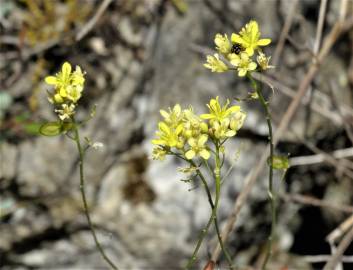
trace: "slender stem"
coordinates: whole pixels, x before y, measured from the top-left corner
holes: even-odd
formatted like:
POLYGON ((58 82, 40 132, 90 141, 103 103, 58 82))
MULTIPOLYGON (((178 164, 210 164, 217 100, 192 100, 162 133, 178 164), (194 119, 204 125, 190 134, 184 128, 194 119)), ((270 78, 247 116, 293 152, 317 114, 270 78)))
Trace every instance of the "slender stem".
MULTIPOLYGON (((228 251, 224 245, 219 228, 217 214, 216 215, 214 219, 214 224, 216 231, 218 240, 222 250, 229 264, 231 270, 232 269, 233 269, 232 263, 233 264, 231 257, 228 251)), ((205 188, 209 201, 212 211, 214 208, 214 206, 209 188, 207 182, 204 177, 201 171, 199 171, 199 175, 205 187, 205 188)), ((216 152, 218 155, 218 159, 219 157, 219 149, 220 148, 216 147, 216 152)), ((208 168, 208 163, 205 159, 204 162, 208 168)))
POLYGON ((211 215, 207 223, 205 228, 200 231, 202 232, 200 232, 197 244, 190 259, 189 259, 185 268, 186 269, 190 269, 193 265, 195 262, 197 258, 197 254, 206 235, 216 215, 216 207, 218 204, 218 202, 216 200, 217 205, 215 204, 213 205, 212 199, 211 195, 208 195, 210 204, 212 203, 213 206, 211 215))
POLYGON ((118 270, 118 267, 108 258, 99 242, 94 229, 90 216, 87 202, 85 190, 84 171, 84 149, 82 148, 80 139, 79 132, 74 119, 73 118, 74 130, 74 135, 75 135, 74 139, 76 143, 79 154, 79 160, 80 182, 80 190, 84 208, 84 210, 87 220, 90 229, 95 242, 96 246, 100 253, 103 259, 109 264, 112 269, 117 270, 118 270))
MULTIPOLYGON (((217 211, 216 206, 213 202, 211 193, 209 187, 205 178, 200 169, 197 169, 197 173, 204 185, 208 198, 208 200, 212 210, 211 216, 206 226, 206 228, 201 231, 197 245, 194 251, 192 256, 188 262, 186 269, 190 268, 196 260, 198 251, 206 235, 213 219, 217 235, 221 248, 225 255, 231 269, 233 269, 231 257, 225 247, 220 233, 216 211, 217 211)), ((218 207, 218 203, 220 192, 221 178, 219 172, 218 179, 214 172, 210 168, 208 163, 205 159, 204 161, 205 166, 207 167, 211 174, 216 180, 216 201, 218 207), (217 186, 217 182, 219 183, 217 186)), ((218 166, 218 171, 220 172, 221 167, 219 155, 219 146, 215 142, 216 150, 214 153, 216 154, 216 168, 218 166)), ((192 166, 198 168, 194 161, 186 159, 179 154, 172 152, 171 153, 182 159, 186 161, 192 166)))
MULTIPOLYGON (((205 160, 203 160, 203 162, 207 168, 209 172, 212 176, 213 177, 215 178, 214 172, 210 167, 207 161, 205 160)), ((202 175, 201 171, 200 170, 198 171, 200 175, 202 175)))
POLYGON ((271 232, 268 239, 268 243, 266 251, 266 254, 264 262, 262 266, 262 270, 266 269, 266 266, 269 260, 272 255, 272 250, 273 240, 275 232, 276 220, 276 199, 275 195, 273 191, 273 162, 274 150, 272 126, 271 117, 268 104, 263 95, 261 89, 253 78, 249 72, 248 77, 250 80, 254 89, 258 95, 261 104, 265 111, 269 134, 268 139, 270 145, 269 168, 269 173, 268 194, 271 206, 271 232))
MULTIPOLYGON (((197 254, 206 235, 209 229, 212 222, 215 222, 215 227, 216 225, 218 230, 217 215, 217 211, 219 202, 220 192, 220 185, 221 179, 220 172, 220 168, 219 147, 217 143, 216 145, 216 152, 215 170, 214 174, 215 178, 215 184, 216 188, 215 195, 215 201, 213 205, 213 203, 211 195, 208 188, 207 183, 201 173, 199 169, 198 171, 199 175, 205 186, 208 197, 212 210, 211 215, 206 226, 203 230, 201 230, 197 244, 192 255, 187 264, 185 268, 190 269, 196 260, 197 258, 197 254)), ((223 245, 223 241, 219 237, 220 244, 224 247, 223 245)), ((191 164, 194 165, 193 161, 190 161, 191 164)), ((219 235, 219 229, 217 234, 219 235)))

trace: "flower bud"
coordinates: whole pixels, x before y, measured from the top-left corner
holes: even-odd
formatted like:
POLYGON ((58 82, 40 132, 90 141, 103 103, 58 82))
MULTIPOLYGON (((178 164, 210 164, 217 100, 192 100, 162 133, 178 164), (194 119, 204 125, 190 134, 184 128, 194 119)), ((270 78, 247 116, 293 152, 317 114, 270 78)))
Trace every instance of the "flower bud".
POLYGON ((189 129, 184 132, 184 136, 188 139, 192 137, 192 130, 189 129))
POLYGON ((208 125, 204 122, 203 121, 200 125, 201 130, 203 133, 207 133, 208 131, 208 125))

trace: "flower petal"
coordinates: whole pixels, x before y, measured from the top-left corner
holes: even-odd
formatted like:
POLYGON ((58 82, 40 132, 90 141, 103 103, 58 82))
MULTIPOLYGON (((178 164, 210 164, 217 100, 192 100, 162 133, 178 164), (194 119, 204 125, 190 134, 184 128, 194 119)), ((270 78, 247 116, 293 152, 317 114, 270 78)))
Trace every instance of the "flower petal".
POLYGON ((160 131, 161 131, 166 134, 170 134, 170 128, 163 122, 159 122, 158 126, 160 131))
POLYGON ((190 150, 185 153, 185 157, 190 160, 195 156, 195 152, 192 150, 190 150))
POLYGON ((255 62, 251 62, 248 67, 249 70, 252 71, 256 69, 257 65, 255 62))
POLYGON ((66 88, 62 87, 61 87, 59 91, 59 93, 62 97, 66 97, 67 96, 67 92, 66 88))
POLYGON ((64 76, 66 76, 70 75, 72 69, 70 63, 66 62, 65 62, 62 67, 62 72, 64 76))
POLYGON ((160 110, 160 114, 166 119, 167 118, 169 118, 169 113, 168 113, 164 110, 160 110))
POLYGON ((240 58, 239 55, 238 55, 234 53, 231 53, 227 55, 228 60, 230 61, 234 60, 238 60, 238 62, 240 58))
POLYGON ((248 29, 251 35, 251 40, 256 40, 260 34, 259 31, 258 23, 256 21, 252 20, 251 20, 246 27, 248 27, 248 29))
POLYGON ((241 108, 239 107, 241 106, 231 106, 231 107, 227 109, 226 113, 229 114, 237 112, 239 112, 241 108))
POLYGON ((175 134, 178 135, 182 132, 183 128, 183 124, 180 124, 176 127, 175 134))
POLYGON ((173 112, 177 115, 179 115, 181 112, 181 106, 178 104, 176 104, 173 109, 173 112))
POLYGON ((203 136, 202 134, 198 140, 198 146, 201 147, 207 142, 208 138, 208 136, 204 134, 203 136))
POLYGON ((211 114, 201 114, 200 117, 202 119, 207 119, 205 120, 209 119, 213 119, 215 117, 211 114))
POLYGON ((208 150, 204 149, 202 150, 201 150, 199 154, 202 158, 206 160, 210 158, 210 152, 208 150))
POLYGON ((189 139, 188 140, 188 144, 192 147, 193 147, 197 146, 197 142, 196 142, 195 138, 191 138, 189 139))
POLYGON ((239 66, 240 62, 240 58, 236 59, 238 58, 233 58, 235 59, 230 60, 230 63, 234 66, 236 67, 239 66))
POLYGON ((232 32, 231 39, 232 43, 235 44, 233 43, 237 43, 241 44, 244 43, 244 42, 240 35, 233 33, 232 32))
POLYGON ((229 130, 224 134, 228 137, 232 137, 236 135, 236 132, 233 130, 229 130))
POLYGON ((271 43, 271 39, 260 39, 259 41, 258 39, 257 45, 260 46, 265 46, 270 44, 271 43))
POLYGON ((45 82, 50 85, 56 85, 58 82, 56 77, 54 76, 49 76, 45 77, 45 82))
POLYGON ((165 141, 160 139, 155 139, 151 140, 151 143, 155 145, 164 145, 165 143, 165 141))
POLYGON ((249 55, 247 56, 252 56, 254 54, 254 50, 253 47, 248 47, 249 48, 246 48, 245 52, 249 55))
POLYGON ((241 68, 243 69, 238 69, 238 76, 240 77, 244 77, 246 75, 247 71, 248 70, 241 68))

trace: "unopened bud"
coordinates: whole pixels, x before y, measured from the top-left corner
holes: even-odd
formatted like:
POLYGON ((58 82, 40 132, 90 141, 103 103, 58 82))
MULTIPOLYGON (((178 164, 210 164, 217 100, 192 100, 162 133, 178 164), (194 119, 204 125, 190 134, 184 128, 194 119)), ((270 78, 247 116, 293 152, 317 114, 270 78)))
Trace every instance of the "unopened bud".
POLYGON ((203 133, 207 133, 208 131, 208 125, 206 123, 202 122, 200 125, 201 129, 203 133))

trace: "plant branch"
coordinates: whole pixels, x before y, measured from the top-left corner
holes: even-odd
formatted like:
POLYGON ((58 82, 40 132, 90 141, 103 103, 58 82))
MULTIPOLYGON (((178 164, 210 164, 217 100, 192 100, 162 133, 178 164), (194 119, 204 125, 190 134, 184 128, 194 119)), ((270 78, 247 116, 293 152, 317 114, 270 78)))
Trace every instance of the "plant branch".
MULTIPOLYGON (((198 241, 194 250, 194 251, 185 268, 190 269, 193 265, 197 258, 197 254, 206 235, 213 221, 215 226, 220 246, 226 257, 231 269, 232 269, 232 262, 231 258, 229 254, 226 250, 223 244, 219 229, 217 217, 217 212, 219 201, 220 196, 221 178, 220 172, 221 168, 220 154, 219 149, 219 144, 215 143, 216 148, 215 155, 216 153, 215 160, 215 169, 214 174, 216 190, 215 193, 215 202, 213 203, 212 197, 209 188, 205 179, 201 171, 197 169, 198 174, 205 187, 209 202, 212 210, 211 215, 205 228, 201 230, 198 241)), ((192 166, 196 167, 194 161, 188 161, 192 166)))
POLYGON ((88 224, 95 242, 96 246, 102 257, 110 266, 113 270, 118 270, 118 267, 108 258, 103 249, 97 238, 90 216, 87 202, 85 190, 84 171, 84 149, 82 148, 78 129, 75 121, 73 118, 74 130, 74 135, 75 135, 74 139, 76 143, 79 154, 79 161, 80 183, 80 190, 84 208, 84 210, 88 224))
MULTIPOLYGON (((221 248, 225 255, 231 269, 233 269, 232 264, 232 260, 230 255, 228 251, 225 247, 221 236, 219 228, 217 215, 216 214, 214 221, 214 223, 217 235, 221 248)), ((214 205, 213 203, 211 194, 207 182, 204 177, 201 171, 199 170, 198 169, 199 176, 205 187, 205 188, 208 198, 212 210, 214 209, 214 205)), ((204 160, 204 164, 205 162, 208 166, 208 162, 204 160)))
POLYGON ((272 128, 271 115, 269 109, 268 103, 265 99, 262 93, 261 87, 257 83, 252 77, 249 72, 248 77, 254 89, 259 96, 259 100, 262 106, 265 111, 266 116, 266 120, 268 128, 268 132, 269 134, 268 139, 270 147, 269 164, 269 169, 268 190, 268 194, 271 206, 271 231, 268 240, 268 244, 266 250, 266 254, 264 262, 261 269, 266 269, 266 264, 267 266, 268 261, 272 255, 272 250, 273 240, 275 232, 276 220, 276 196, 273 191, 273 160, 274 152, 273 135, 272 128))

